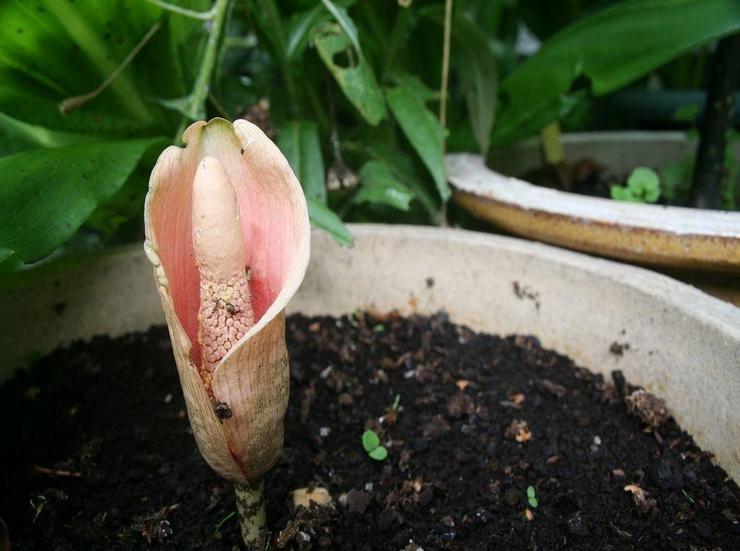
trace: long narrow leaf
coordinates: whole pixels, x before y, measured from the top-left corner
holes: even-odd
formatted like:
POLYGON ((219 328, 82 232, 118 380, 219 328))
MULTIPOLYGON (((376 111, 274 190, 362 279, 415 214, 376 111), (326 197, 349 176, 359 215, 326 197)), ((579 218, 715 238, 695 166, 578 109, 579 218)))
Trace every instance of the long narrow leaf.
POLYGON ((352 20, 349 16, 345 8, 337 5, 331 0, 322 0, 323 4, 342 28, 349 38, 358 53, 361 54, 362 52, 359 40, 357 28, 352 20))
POLYGON ((322 203, 326 203, 327 195, 325 181, 325 172, 318 131, 315 123, 307 121, 291 121, 282 126, 278 141, 278 145, 286 157, 302 185, 306 195, 322 203))
POLYGON ((413 94, 409 88, 399 86, 386 90, 386 97, 391 110, 407 138, 416 151, 431 174, 440 197, 443 201, 447 201, 451 194, 447 181, 442 153, 443 147, 444 132, 437 118, 426 108, 422 99, 413 94))
POLYGON ((336 241, 343 245, 351 245, 353 241, 352 235, 338 216, 324 204, 310 197, 307 197, 307 202, 310 220, 313 226, 328 232, 336 241))

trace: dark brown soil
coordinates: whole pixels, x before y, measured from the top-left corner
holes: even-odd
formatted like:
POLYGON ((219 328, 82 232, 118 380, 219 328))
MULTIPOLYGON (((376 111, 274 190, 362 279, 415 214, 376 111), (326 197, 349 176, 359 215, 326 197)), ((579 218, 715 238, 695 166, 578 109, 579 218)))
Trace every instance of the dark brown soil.
MULTIPOLYGON (((359 315, 349 318, 289 318, 292 387, 283 460, 266 478, 273 549, 473 549, 740 549, 740 490, 661 410, 650 395, 631 399, 629 412, 622 395, 631 391, 619 376, 616 387, 527 338, 480 335, 447 322, 443 314, 432 318, 375 318, 359 315), (312 484, 327 487, 334 501, 334 508, 291 510, 290 491, 312 484), (371 460, 361 445, 361 433, 370 427, 378 432, 390 455, 384 462, 371 460), (634 414, 641 407, 652 407, 654 430, 634 414), (538 505, 528 503, 527 488, 532 486, 538 505)), ((239 546, 232 489, 205 466, 190 434, 166 330, 159 328, 114 340, 99 338, 53 353, 0 387, 0 514, 7 523, 14 549, 231 549, 239 546)))

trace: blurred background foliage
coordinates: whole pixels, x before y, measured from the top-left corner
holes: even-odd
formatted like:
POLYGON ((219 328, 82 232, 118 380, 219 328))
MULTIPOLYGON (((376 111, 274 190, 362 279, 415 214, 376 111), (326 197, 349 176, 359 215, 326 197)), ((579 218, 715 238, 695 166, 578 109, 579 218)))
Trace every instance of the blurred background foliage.
POLYGON ((566 130, 637 128, 694 128, 700 117, 712 46, 718 38, 740 31, 740 3, 735 0, 455 0, 451 21, 451 56, 446 125, 440 125, 440 86, 445 18, 445 0, 143 0, 7 0, 1 3, 0 84, 0 270, 10 270, 68 250, 95 248, 140 240, 142 207, 150 171, 164 145, 177 142, 186 124, 203 117, 248 118, 277 142, 304 186, 313 224, 328 231, 345 244, 352 239, 341 221, 359 221, 446 224, 449 192, 444 170, 443 151, 487 151, 538 133, 555 120, 566 130))

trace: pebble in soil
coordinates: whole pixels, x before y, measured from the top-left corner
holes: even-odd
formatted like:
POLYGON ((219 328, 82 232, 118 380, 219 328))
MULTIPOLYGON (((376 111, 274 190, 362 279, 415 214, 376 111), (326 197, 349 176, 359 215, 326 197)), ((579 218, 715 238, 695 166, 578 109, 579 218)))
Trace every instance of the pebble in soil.
MULTIPOLYGON (((286 422, 286 444, 281 461, 267 476, 268 517, 272 530, 272 549, 538 549, 740 549, 740 490, 670 418, 653 427, 643 419, 654 419, 624 402, 635 391, 617 376, 618 388, 561 356, 541 348, 534 338, 485 336, 448 322, 444 316, 403 318, 356 315, 339 319, 289 317, 287 334, 291 358, 292 392, 286 422), (293 509, 292 491, 301 488, 326 488, 333 499, 328 506, 293 509), (371 428, 389 452, 385 461, 374 461, 363 448, 360 435, 371 428)), ((118 339, 97 338, 53 353, 0 387, 0 515, 7 524, 14 549, 230 549, 240 547, 231 487, 208 469, 198 452, 188 426, 166 330, 157 328, 118 339)))

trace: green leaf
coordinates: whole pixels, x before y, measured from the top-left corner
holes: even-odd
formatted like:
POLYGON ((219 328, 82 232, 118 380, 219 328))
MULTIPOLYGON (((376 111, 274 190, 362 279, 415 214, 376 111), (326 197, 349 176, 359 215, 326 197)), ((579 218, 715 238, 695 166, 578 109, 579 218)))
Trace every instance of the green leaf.
POLYGON ((486 36, 472 23, 460 16, 454 19, 453 35, 455 44, 453 51, 453 66, 459 75, 471 124, 481 152, 487 153, 490 143, 490 137, 495 118, 498 83, 496 61, 486 36))
POLYGON ((0 113, 0 156, 6 155, 27 149, 31 149, 39 147, 57 147, 63 145, 69 145, 88 142, 96 139, 89 135, 51 130, 26 123, 0 113))
POLYGON ((313 226, 328 232, 336 241, 342 245, 351 245, 353 241, 352 235, 339 217, 324 204, 310 197, 306 197, 310 220, 313 226))
POLYGON ((681 106, 675 110, 671 117, 673 121, 693 124, 701 112, 701 105, 697 104, 687 104, 681 106))
POLYGON ((254 5, 252 12, 259 28, 270 43, 279 60, 282 61, 287 59, 287 49, 285 33, 283 26, 283 22, 277 5, 276 0, 252 0, 254 5))
POLYGON ((92 133, 109 137, 122 137, 130 135, 155 135, 172 132, 180 118, 147 99, 151 97, 181 97, 189 92, 189 72, 197 54, 197 39, 205 35, 201 23, 173 14, 168 14, 148 2, 112 2, 100 0, 75 3, 55 0, 36 0, 31 4, 24 0, 11 0, 0 3, 0 18, 4 27, 2 53, 0 57, 0 111, 13 118, 43 128, 68 132, 92 133), (59 105, 62 100, 94 91, 117 68, 156 22, 164 23, 133 60, 100 95, 66 114, 60 112, 59 105))
POLYGON ((405 184, 411 190, 433 219, 438 216, 439 210, 432 187, 423 165, 417 162, 409 155, 399 148, 394 148, 382 143, 376 143, 370 147, 372 155, 386 164, 397 179, 405 184))
POLYGON ((378 436, 375 432, 371 430, 366 430, 362 435, 362 441, 363 447, 367 453, 372 451, 380 446, 380 440, 378 436))
POLYGON ((422 99, 412 93, 410 89, 400 86, 386 90, 386 97, 392 113, 411 144, 417 152, 431 174, 441 199, 446 202, 451 194, 446 178, 444 163, 442 154, 443 148, 444 132, 437 118, 426 108, 422 99))
POLYGON ((144 139, 101 142, 48 149, 29 150, 0 158, 0 178, 4 184, 0 188, 0 249, 13 251, 25 262, 36 261, 49 254, 72 236, 97 206, 110 199, 130 175, 145 151, 159 139, 144 139))
POLYGON ((384 99, 372 69, 359 50, 353 47, 351 40, 343 30, 335 23, 327 23, 317 28, 313 36, 314 43, 323 62, 332 74, 347 98, 369 124, 376 125, 385 117, 386 112, 384 99))
POLYGON ((152 100, 169 109, 175 111, 188 118, 191 121, 206 119, 206 113, 203 105, 193 105, 193 94, 188 95, 180 98, 168 99, 164 99, 152 98, 152 100))
POLYGON ((345 8, 338 6, 331 0, 322 0, 324 5, 338 23, 349 38, 357 53, 361 56, 362 54, 361 47, 359 41, 357 29, 345 8))
POLYGON ((293 15, 288 25, 288 34, 286 42, 286 56, 289 62, 296 62, 300 60, 308 44, 313 29, 319 24, 328 20, 330 16, 322 5, 317 5, 309 10, 293 15))
POLYGON ((388 455, 387 449, 383 446, 379 446, 374 449, 368 453, 369 457, 377 461, 382 461, 386 459, 388 455))
POLYGON ((315 123, 307 121, 292 121, 282 125, 278 141, 278 145, 301 183, 307 196, 325 204, 327 199, 324 164, 320 144, 318 131, 315 123))
POLYGON ((371 160, 365 163, 359 172, 362 185, 352 201, 357 204, 366 203, 385 204, 401 210, 407 211, 414 195, 393 173, 391 168, 383 162, 371 160))
POLYGON ((721 37, 740 30, 740 4, 735 0, 624 0, 575 22, 548 40, 538 53, 515 69, 500 85, 504 100, 499 109, 492 139, 495 144, 505 144, 524 136, 523 127, 530 133, 534 125, 541 128, 556 119, 562 110, 557 107, 578 78, 587 78, 592 92, 598 96, 614 91, 645 75, 683 53, 721 37), (530 120, 539 116, 537 126, 530 120))
POLYGON ((644 201, 650 203, 654 203, 660 198, 660 181, 658 175, 652 169, 644 167, 636 167, 629 177, 627 182, 627 186, 633 195, 640 198, 644 201))
POLYGON ((431 101, 439 101, 440 97, 439 91, 431 89, 423 83, 418 76, 407 73, 401 72, 397 72, 392 75, 392 80, 400 87, 406 88, 412 94, 421 100, 425 104, 431 101))
POLYGON ((630 189, 626 187, 617 185, 612 185, 610 189, 610 195, 613 200, 628 202, 643 202, 639 197, 634 196, 630 189))

